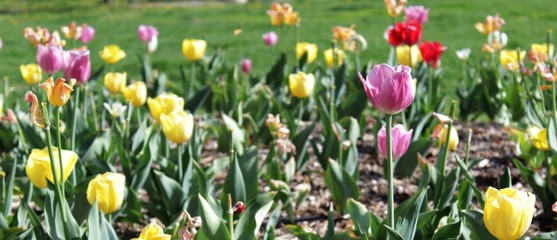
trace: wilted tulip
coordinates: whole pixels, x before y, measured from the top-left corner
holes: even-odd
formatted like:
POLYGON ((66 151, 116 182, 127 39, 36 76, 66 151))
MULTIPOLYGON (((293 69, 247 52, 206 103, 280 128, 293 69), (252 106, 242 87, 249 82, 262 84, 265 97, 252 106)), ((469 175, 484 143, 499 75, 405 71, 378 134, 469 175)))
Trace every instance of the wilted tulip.
POLYGON ((516 71, 518 70, 520 65, 526 54, 525 51, 520 51, 520 57, 518 51, 519 50, 501 50, 500 53, 500 62, 501 66, 507 70, 512 71, 516 71))
POLYGON ((24 100, 29 103, 31 104, 30 111, 29 110, 31 122, 37 126, 41 128, 44 128, 45 126, 42 114, 41 106, 40 108, 39 104, 38 99, 36 95, 31 91, 28 91, 24 96, 24 100))
POLYGON ((405 20, 408 21, 412 19, 416 20, 421 23, 419 24, 423 24, 428 21, 428 16, 429 8, 425 8, 424 6, 411 6, 404 8, 405 16, 405 20))
POLYGON ((95 33, 95 29, 92 27, 86 24, 83 24, 82 28, 82 32, 80 38, 79 38, 82 43, 85 44, 89 43, 94 37, 95 33))
POLYGON ((44 43, 42 44, 47 43, 51 40, 51 36, 49 32, 46 28, 37 27, 37 31, 35 32, 32 28, 28 27, 24 29, 24 36, 29 43, 34 46, 36 46, 39 44, 44 43))
POLYGON ((439 64, 441 55, 441 54, 448 49, 446 48, 448 47, 442 46, 440 42, 431 42, 423 41, 419 46, 420 51, 424 62, 433 67, 433 68, 437 68, 439 64))
POLYGON ((191 137, 193 133, 194 124, 194 120, 193 115, 183 110, 177 110, 179 111, 174 111, 168 114, 164 113, 160 115, 160 119, 164 135, 170 140, 175 143, 180 144, 187 142, 191 137))
POLYGON ((185 58, 189 61, 195 62, 202 58, 205 52, 207 44, 205 40, 191 39, 184 39, 182 45, 182 53, 185 58))
POLYGON ((105 62, 109 64, 113 64, 118 62, 127 56, 126 55, 125 53, 119 46, 115 45, 109 45, 104 47, 102 51, 99 53, 104 62, 105 62))
POLYGON ((175 95, 171 93, 164 93, 153 99, 149 97, 147 101, 150 112, 154 119, 158 122, 160 122, 160 114, 169 114, 174 111, 183 110, 184 106, 184 99, 175 95))
POLYGON ((138 28, 138 35, 140 40, 146 44, 147 44, 151 41, 153 37, 157 37, 159 33, 158 34, 158 30, 153 26, 147 25, 140 25, 138 28))
POLYGON ((146 102, 147 96, 147 91, 146 84, 141 81, 137 81, 132 84, 122 89, 122 93, 123 93, 127 101, 131 103, 133 107, 138 107, 142 105, 146 102))
POLYGON ((471 49, 469 48, 463 48, 465 49, 460 49, 456 51, 456 54, 458 58, 465 61, 468 60, 471 52, 471 49))
POLYGON ((88 202, 92 205, 97 202, 98 209, 102 211, 104 214, 108 214, 120 209, 124 199, 125 185, 126 184, 124 175, 118 173, 106 172, 107 173, 95 175, 97 176, 90 181, 87 190, 87 198, 88 202))
MULTIPOLYGON (((413 130, 407 131, 403 125, 397 124, 392 128, 391 133, 391 137, 392 155, 394 159, 400 159, 406 152, 408 148, 412 138, 413 130)), ((383 156, 387 157, 387 133, 384 125, 379 131, 377 137, 377 142, 378 148, 380 152, 383 156)))
POLYGON ((313 62, 317 57, 318 48, 316 44, 314 44, 306 42, 298 42, 296 46, 296 53, 297 59, 300 59, 305 53, 307 56, 307 62, 308 64, 313 62))
POLYGON ((51 163, 54 163, 54 169, 55 169, 58 182, 64 182, 70 175, 79 156, 74 152, 66 150, 61 150, 63 167, 60 169, 59 153, 59 149, 55 147, 52 148, 53 156, 52 162, 50 159, 47 146, 41 150, 37 149, 33 149, 30 155, 29 155, 25 169, 27 176, 36 188, 47 188, 47 180, 54 184, 54 180, 51 163), (63 169, 63 176, 62 178, 61 169, 63 169))
POLYGON ((422 34, 422 25, 417 21, 412 19, 406 22, 398 22, 391 28, 387 30, 387 34, 390 45, 395 47, 400 45, 405 44, 410 46, 415 44, 420 41, 422 34))
POLYGON ((415 86, 412 79, 410 67, 402 65, 396 66, 394 68, 386 64, 381 64, 375 66, 367 76, 365 80, 360 73, 358 75, 364 87, 366 94, 372 105, 380 111, 386 114, 394 114, 402 111, 408 107, 413 102, 415 93, 415 86))
MULTIPOLYGON (((449 150, 454 150, 456 149, 459 142, 459 139, 457 130, 453 127, 452 126, 450 134, 448 146, 449 150)), ((448 126, 444 125, 441 129, 439 133, 438 143, 441 145, 445 144, 446 142, 447 134, 448 130, 448 126)))
POLYGON ((528 53, 529 59, 533 62, 544 62, 549 59, 548 58, 548 53, 550 57, 554 53, 554 49, 555 49, 553 44, 547 45, 547 43, 543 43, 545 44, 533 44, 531 45, 531 49, 528 53))
POLYGON ((397 59, 399 64, 403 65, 410 66, 414 69, 416 67, 418 63, 422 61, 422 56, 420 52, 419 48, 416 44, 410 47, 407 45, 401 45, 397 47, 396 48, 396 53, 397 59), (411 60, 410 62, 410 58, 412 58, 411 60))
POLYGON ((171 239, 171 235, 165 234, 162 228, 155 223, 151 223, 146 226, 143 229, 140 234, 139 238, 132 238, 132 240, 169 240, 171 239))
POLYGON ((82 27, 77 25, 75 22, 72 22, 66 26, 63 26, 61 30, 62 30, 62 32, 68 40, 69 39, 78 39, 81 37, 82 31, 82 27))
POLYGON ((494 32, 499 30, 505 23, 505 21, 501 18, 500 18, 499 14, 494 15, 496 16, 487 16, 485 22, 479 22, 475 24, 475 28, 480 32, 483 34, 487 35, 494 32))
POLYGON ((307 74, 303 72, 297 72, 299 73, 289 75, 289 87, 291 92, 294 97, 302 99, 307 97, 310 96, 314 89, 315 85, 315 78, 313 74, 307 74))
POLYGON ((532 193, 528 193, 511 188, 507 188, 499 190, 489 187, 485 194, 485 200, 483 220, 486 227, 490 233, 499 239, 508 239, 515 240, 521 237, 528 229, 532 221, 533 215, 535 211, 535 207, 536 197, 532 193))
POLYGON ((75 50, 65 51, 63 53, 64 62, 63 67, 64 75, 66 79, 76 79, 77 83, 81 84, 85 84, 89 80, 91 72, 91 67, 89 50, 79 50, 75 50))
POLYGON ((278 36, 275 32, 271 31, 272 32, 268 32, 262 35, 262 38, 264 42, 267 46, 273 46, 277 44, 278 40, 278 36))
POLYGON ((392 17, 397 17, 402 11, 407 1, 405 0, 399 0, 398 2, 395 0, 384 0, 385 5, 387 9, 388 14, 392 17))
POLYGON ((37 50, 37 57, 36 57, 38 65, 41 67, 44 72, 50 75, 58 71, 62 68, 63 64, 63 60, 62 49, 60 46, 53 45, 45 46, 39 43, 37 50))
POLYGON ((537 149, 541 151, 549 151, 550 149, 547 136, 547 128, 545 128, 541 129, 535 126, 531 127, 529 127, 526 132, 529 138, 530 143, 537 149))
POLYGON ((251 71, 252 67, 252 63, 251 59, 243 59, 241 65, 241 69, 243 74, 247 74, 251 71))
POLYGON ((335 64, 333 59, 336 59, 336 66, 341 66, 343 63, 344 59, 346 56, 346 54, 341 50, 337 48, 334 49, 334 50, 331 48, 324 51, 324 56, 326 63, 329 68, 333 68, 334 64, 335 64))
POLYGON ((48 78, 45 82, 39 84, 39 87, 44 89, 46 91, 48 100, 51 104, 55 106, 60 107, 64 105, 69 101, 71 92, 72 92, 74 87, 76 80, 71 78, 69 84, 66 84, 64 78, 60 78, 54 83, 52 78, 48 78))
POLYGON ((125 88, 126 84, 127 77, 127 73, 123 73, 109 72, 104 77, 104 84, 105 88, 113 94, 117 94, 119 93, 125 88))
POLYGON ((31 64, 23 65, 20 66, 20 71, 23 78, 27 84, 31 85, 35 85, 41 81, 42 77, 42 71, 40 67, 36 64, 32 63, 31 64))

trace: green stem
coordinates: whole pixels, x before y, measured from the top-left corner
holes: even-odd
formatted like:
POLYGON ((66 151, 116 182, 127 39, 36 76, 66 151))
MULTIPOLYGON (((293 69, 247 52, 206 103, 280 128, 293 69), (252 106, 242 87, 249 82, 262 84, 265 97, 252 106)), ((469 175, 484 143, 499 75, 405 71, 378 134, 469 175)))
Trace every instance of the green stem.
POLYGON ((184 144, 182 143, 183 144, 178 144, 178 160, 179 172, 178 177, 179 175, 179 180, 180 184, 182 183, 183 179, 184 170, 183 165, 183 161, 182 157, 184 149, 184 144))
POLYGON ((124 139, 124 146, 125 148, 130 141, 129 139, 131 126, 131 120, 133 113, 133 106, 130 101, 128 104, 128 110, 126 118, 125 132, 124 139))
POLYGON ((468 129, 468 137, 465 156, 464 162, 467 164, 469 159, 469 155, 471 143, 472 135, 473 131, 472 129, 468 129))
POLYGON ((20 140, 25 153, 26 153, 27 157, 29 155, 29 151, 25 137, 25 136, 22 129, 20 124, 19 121, 15 121, 17 122, 15 123, 18 131, 19 138, 20 140))
POLYGON ((232 203, 232 199, 231 194, 228 194, 227 217, 227 219, 228 229, 231 235, 231 239, 234 239, 234 233, 233 218, 234 212, 233 214, 232 203))
POLYGON ((434 70, 432 66, 428 66, 429 70, 428 83, 428 93, 429 103, 431 105, 427 107, 433 107, 431 106, 433 103, 433 86, 434 70))
POLYGON ((360 52, 359 50, 355 52, 355 62, 356 70, 359 71, 361 70, 360 56, 360 52))
POLYGON ((58 153, 60 170, 60 174, 61 184, 60 183, 62 193, 64 193, 64 168, 62 156, 62 151, 63 147, 61 139, 60 122, 60 115, 62 107, 57 107, 56 111, 55 120, 56 129, 58 146, 58 153))
POLYGON ((76 95, 74 99, 75 99, 73 107, 72 125, 71 132, 71 151, 75 151, 75 145, 76 127, 77 113, 81 89, 81 87, 78 87, 76 91, 76 95))
MULTIPOLYGON (((440 162, 437 163, 436 167, 439 174, 438 183, 439 188, 436 190, 438 195, 437 196, 435 204, 436 208, 440 208, 441 201, 439 201, 440 197, 444 188, 445 181, 445 175, 446 163, 448 155, 449 149, 449 144, 451 133, 453 126, 452 121, 448 123, 446 138, 441 151, 440 162)), ((452 101, 449 117, 453 120, 455 114, 457 101, 452 101)))
POLYGON ((386 138, 387 144, 387 158, 385 166, 386 168, 386 174, 387 174, 386 178, 388 185, 388 215, 387 226, 394 228, 395 224, 394 219, 394 197, 393 174, 393 166, 392 143, 392 132, 391 134, 392 126, 392 115, 387 115, 387 127, 386 132, 387 140, 386 138))

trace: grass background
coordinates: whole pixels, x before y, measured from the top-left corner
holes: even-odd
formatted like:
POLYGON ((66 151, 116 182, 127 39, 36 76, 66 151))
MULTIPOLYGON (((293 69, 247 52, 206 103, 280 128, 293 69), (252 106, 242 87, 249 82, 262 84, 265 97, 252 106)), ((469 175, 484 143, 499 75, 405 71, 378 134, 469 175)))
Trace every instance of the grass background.
MULTIPOLYGON (((170 75, 170 80, 179 80, 179 66, 187 64, 181 53, 181 43, 184 38, 205 38, 208 42, 207 54, 211 54, 218 50, 225 54, 230 63, 236 63, 245 57, 252 58, 255 74, 262 76, 269 69, 277 56, 261 40, 261 34, 272 30, 280 32, 279 49, 290 52, 292 61, 295 31, 293 27, 281 29, 272 26, 266 13, 272 1, 258 1, 243 5, 226 4, 211 2, 195 6, 184 2, 154 3, 132 3, 116 1, 110 4, 104 4, 100 1, 29 1, 5 0, 0 3, 0 35, 5 45, 0 52, 0 77, 7 76, 14 83, 23 86, 19 70, 19 65, 35 61, 34 51, 25 40, 22 33, 24 28, 40 26, 59 31, 62 26, 74 21, 80 24, 85 22, 96 28, 96 36, 89 45, 93 70, 98 69, 102 63, 98 54, 104 45, 117 44, 125 50, 128 56, 113 67, 117 71, 127 71, 130 78, 140 78, 138 55, 143 53, 144 47, 137 37, 137 27, 141 24, 155 25, 159 30, 159 47, 152 59, 154 66, 170 75), (243 30, 239 37, 234 37, 233 32, 237 27, 243 30)), ((498 12, 507 21, 503 29, 509 36, 508 48, 528 49, 531 43, 545 42, 547 29, 557 29, 557 17, 553 0, 526 1, 522 0, 410 0, 408 5, 423 5, 430 8, 429 20, 423 27, 423 40, 439 41, 449 49, 442 57, 442 66, 446 73, 445 83, 450 94, 458 81, 462 65, 456 57, 455 50, 462 48, 472 48, 472 58, 482 58, 481 47, 486 38, 474 29, 474 23, 484 20, 486 15, 492 15, 498 12)), ((319 44, 319 56, 316 64, 323 64, 322 51, 330 47, 331 28, 337 25, 346 26, 356 24, 356 30, 368 40, 368 49, 361 53, 362 62, 372 61, 376 63, 386 62, 390 47, 383 37, 384 31, 391 21, 386 12, 383 1, 379 0, 313 1, 292 1, 294 9, 299 12, 302 20, 299 32, 299 40, 319 44)))

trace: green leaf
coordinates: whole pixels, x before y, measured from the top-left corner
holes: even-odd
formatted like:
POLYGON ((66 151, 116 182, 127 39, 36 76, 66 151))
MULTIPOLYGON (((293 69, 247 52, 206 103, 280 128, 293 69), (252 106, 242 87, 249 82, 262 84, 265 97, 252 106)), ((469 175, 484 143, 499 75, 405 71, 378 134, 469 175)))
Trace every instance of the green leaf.
POLYGON ((247 208, 241 216, 235 228, 234 236, 236 240, 242 240, 255 239, 264 220, 273 205, 273 199, 275 195, 274 193, 267 193, 258 196, 257 198, 247 204, 247 208))
POLYGON ((460 236, 461 223, 462 222, 458 221, 457 222, 448 224, 438 229, 435 233, 432 238, 432 240, 458 240, 460 236))
POLYGON ((218 142, 219 146, 219 150, 224 151, 229 150, 230 146, 234 146, 235 151, 240 155, 242 155, 244 150, 243 148, 244 140, 244 136, 245 134, 243 129, 241 129, 237 122, 233 119, 228 116, 224 113, 220 113, 223 120, 223 128, 222 135, 219 136, 219 140, 218 142), (230 142, 230 135, 228 134, 232 134, 232 142, 230 142))
POLYGON ((181 186, 177 181, 171 178, 156 170, 153 170, 154 173, 153 178, 157 185, 158 190, 161 197, 164 205, 164 209, 171 218, 171 220, 174 219, 182 214, 182 212, 186 198, 181 186))
POLYGON ((421 213, 420 214, 418 220, 417 228, 420 229, 427 225, 429 223, 430 223, 433 218, 434 218, 438 211, 437 209, 433 209, 435 210, 428 211, 421 213))
POLYGON ((308 139, 316 125, 315 123, 307 127, 301 131, 300 130, 292 140, 292 142, 296 148, 296 168, 299 169, 303 168, 307 163, 309 159, 309 155, 307 151, 308 149, 309 143, 308 139))
POLYGON ((189 111, 193 114, 199 109, 200 109, 211 94, 211 88, 207 86, 204 86, 203 88, 196 92, 194 96, 189 99, 186 104, 185 109, 189 111))
POLYGON ((325 176, 325 181, 331 192, 334 201, 336 206, 338 206, 340 213, 344 212, 346 201, 348 198, 359 199, 359 188, 352 176, 334 160, 329 159, 329 166, 326 171, 325 176))
POLYGON ((201 194, 198 194, 198 198, 199 202, 201 219, 202 219, 203 223, 200 230, 208 239, 231 240, 230 234, 228 230, 219 216, 217 216, 213 210, 213 208, 205 199, 201 194))
MULTIPOLYGON (((550 121, 548 127, 547 137, 548 143, 553 153, 557 153, 557 126, 554 118, 550 118, 550 121)), ((553 113, 556 114, 557 114, 557 113, 553 113)))
POLYGON ((433 141, 429 139, 420 139, 416 141, 413 141, 410 145, 406 153, 396 162, 396 166, 394 168, 394 172, 396 176, 401 177, 408 177, 412 175, 418 165, 418 160, 417 153, 424 154, 430 147, 433 143, 433 141))
POLYGON ((358 225, 360 230, 362 230, 364 235, 370 235, 372 234, 371 225, 371 218, 370 214, 365 206, 361 203, 351 198, 348 198, 346 209, 353 223, 358 225))
POLYGON ((530 240, 552 240, 557 239, 557 232, 555 231, 551 232, 542 233, 532 237, 530 237, 530 240))
POLYGON ((391 238, 389 239, 398 240, 402 240, 406 239, 404 238, 394 229, 386 225, 383 226, 387 229, 387 232, 391 238))
POLYGON ((7 191, 5 191, 6 196, 3 196, 3 208, 3 214, 4 216, 8 216, 10 212, 12 204, 13 194, 14 185, 14 181, 16 173, 17 162, 17 158, 14 158, 14 160, 12 164, 12 168, 8 178, 7 191))
POLYGON ((273 91, 276 92, 276 90, 282 86, 283 86, 283 83, 286 78, 285 72, 287 60, 286 54, 285 53, 281 53, 280 57, 270 70, 266 75, 265 77, 265 81, 266 85, 270 86, 273 91))
POLYGON ((225 179, 223 187, 221 193, 221 201, 222 209, 226 209, 228 204, 228 195, 231 194, 232 205, 239 201, 246 202, 246 196, 245 185, 243 175, 239 165, 237 156, 233 151, 231 156, 232 160, 230 164, 226 179, 225 179))
POLYGON ((92 240, 101 239, 102 239, 100 223, 99 218, 99 214, 97 201, 95 199, 95 201, 91 209, 90 209, 87 223, 88 225, 88 239, 92 240))
POLYGON ((321 240, 321 238, 317 234, 309 232, 306 231, 302 226, 298 225, 285 225, 286 230, 292 234, 293 235, 297 237, 301 240, 321 240))
POLYGON ((492 240, 496 240, 489 232, 486 228, 483 219, 483 213, 477 210, 462 210, 461 212, 463 215, 465 220, 465 224, 469 226, 469 228, 471 231, 471 235, 472 239, 492 240))
POLYGON ((258 193, 259 182, 259 178, 258 159, 259 159, 258 150, 255 146, 250 146, 252 147, 247 148, 243 155, 238 156, 238 163, 244 179, 245 190, 246 196, 246 202, 250 201, 256 197, 258 193))
POLYGON ((33 230, 37 239, 46 239, 46 232, 45 232, 40 220, 36 213, 31 209, 26 201, 22 201, 22 204, 26 211, 33 227, 33 230))
POLYGON ((428 188, 424 188, 415 194, 409 199, 400 204, 395 210, 395 227, 404 239, 414 239, 415 233, 417 229, 417 225, 420 214, 420 210, 422 206, 422 203, 425 199, 428 188))
POLYGON ((505 172, 503 174, 499 179, 499 189, 501 189, 508 188, 512 186, 511 175, 510 169, 507 167, 505 172))

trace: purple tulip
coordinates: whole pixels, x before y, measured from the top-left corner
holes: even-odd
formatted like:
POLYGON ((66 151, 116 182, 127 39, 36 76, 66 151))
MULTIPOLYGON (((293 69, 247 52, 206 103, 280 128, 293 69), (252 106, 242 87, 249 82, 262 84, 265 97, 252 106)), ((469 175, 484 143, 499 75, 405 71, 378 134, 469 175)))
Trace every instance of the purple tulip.
POLYGON ((62 68, 63 63, 62 48, 59 46, 53 45, 45 46, 39 43, 37 50, 37 60, 38 64, 44 72, 50 75, 58 71, 62 68))
POLYGON ((403 65, 394 66, 394 68, 386 64, 375 65, 365 80, 359 72, 358 75, 364 87, 367 96, 373 106, 381 112, 391 115, 402 111, 408 107, 413 102, 415 93, 415 86, 412 79, 410 67, 403 65))
POLYGON ((404 9, 405 13, 405 17, 406 21, 408 21, 412 19, 416 20, 422 24, 423 24, 428 21, 428 16, 429 8, 427 8, 427 9, 422 6, 409 6, 404 9))
POLYGON ((93 27, 86 25, 85 24, 82 28, 82 32, 80 37, 80 41, 84 44, 86 44, 93 40, 95 34, 95 30, 93 27))
MULTIPOLYGON (((412 138, 413 130, 407 131, 402 124, 397 124, 392 128, 391 132, 392 136, 391 137, 393 158, 398 159, 403 156, 406 152, 408 148, 412 138)), ((387 158, 387 142, 386 129, 384 125, 378 133, 377 138, 377 142, 380 153, 387 158)))
POLYGON ((272 32, 268 32, 262 35, 262 38, 265 44, 269 46, 273 46, 277 44, 278 40, 278 36, 275 32, 271 31, 272 32))
POLYGON ((148 44, 154 36, 158 36, 158 31, 154 26, 144 25, 140 25, 138 28, 138 35, 140 40, 146 44, 148 44))
POLYGON ((242 72, 243 74, 247 74, 251 71, 252 67, 252 61, 249 59, 243 59, 241 65, 242 72))
POLYGON ((63 69, 65 78, 68 79, 72 79, 72 78, 76 79, 76 82, 80 84, 85 84, 89 80, 91 72, 90 54, 89 50, 71 50, 69 51, 64 51, 63 55, 64 61, 63 69))

